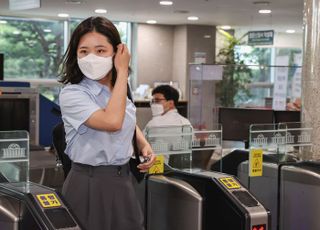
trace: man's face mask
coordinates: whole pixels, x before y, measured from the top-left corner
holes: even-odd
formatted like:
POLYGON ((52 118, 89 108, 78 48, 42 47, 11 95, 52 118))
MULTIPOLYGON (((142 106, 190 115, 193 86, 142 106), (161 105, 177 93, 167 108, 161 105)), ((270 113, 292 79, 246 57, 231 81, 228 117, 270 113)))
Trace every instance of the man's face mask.
POLYGON ((164 112, 164 109, 162 104, 154 103, 153 103, 149 106, 151 106, 152 115, 153 117, 157 116, 161 116, 164 112))

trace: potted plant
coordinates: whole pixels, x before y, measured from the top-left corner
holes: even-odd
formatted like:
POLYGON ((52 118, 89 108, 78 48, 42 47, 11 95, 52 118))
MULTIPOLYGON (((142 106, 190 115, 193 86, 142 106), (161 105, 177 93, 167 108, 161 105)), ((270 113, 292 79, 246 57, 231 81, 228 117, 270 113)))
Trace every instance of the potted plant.
POLYGON ((223 74, 222 80, 217 83, 216 90, 217 105, 225 107, 234 107, 238 104, 248 99, 250 95, 247 85, 251 82, 251 72, 249 68, 245 66, 243 62, 235 51, 236 46, 243 44, 242 40, 247 34, 238 39, 234 36, 227 32, 223 30, 218 30, 226 39, 225 47, 220 50, 217 56, 219 62, 216 64, 220 64, 224 65, 223 74))

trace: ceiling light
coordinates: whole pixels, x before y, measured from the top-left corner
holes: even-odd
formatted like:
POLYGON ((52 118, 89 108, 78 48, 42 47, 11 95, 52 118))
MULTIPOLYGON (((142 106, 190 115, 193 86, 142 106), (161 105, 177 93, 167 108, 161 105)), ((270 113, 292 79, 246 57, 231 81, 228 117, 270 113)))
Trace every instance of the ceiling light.
POLYGON ((232 27, 228 25, 227 25, 220 26, 221 29, 226 30, 230 30, 231 28, 232 27))
POLYGON ((291 34, 296 32, 296 31, 292 29, 288 29, 287 31, 286 29, 286 33, 291 33, 291 34))
POLYGON ((50 29, 44 29, 43 31, 47 33, 49 33, 53 31, 50 29))
POLYGON ((59 13, 58 16, 59 17, 65 18, 69 17, 69 14, 63 13, 59 13))
POLYGON ((107 13, 107 10, 105 9, 96 9, 94 12, 96 13, 103 14, 107 13))
POLYGON ((155 20, 147 20, 146 23, 151 24, 156 24, 158 22, 155 20))
POLYGON ((2 20, 0 20, 0 24, 6 24, 7 22, 8 21, 2 20))
POLYGON ((261 14, 270 14, 272 11, 269 9, 260 9, 259 12, 261 14))
POLYGON ((211 35, 204 35, 203 37, 207 39, 211 38, 211 35))
POLYGON ((160 1, 159 4, 161 5, 168 6, 173 5, 173 2, 171 1, 160 1))
POLYGON ((199 17, 195 16, 189 16, 187 19, 191 21, 195 21, 199 20, 199 17))

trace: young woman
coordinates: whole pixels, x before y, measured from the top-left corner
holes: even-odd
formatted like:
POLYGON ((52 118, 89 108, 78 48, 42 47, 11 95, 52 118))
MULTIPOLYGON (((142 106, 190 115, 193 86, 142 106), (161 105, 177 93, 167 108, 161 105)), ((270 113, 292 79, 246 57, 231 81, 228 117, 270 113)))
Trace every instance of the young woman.
POLYGON ((63 186, 62 192, 66 200, 85 229, 90 230, 138 230, 143 229, 143 216, 132 183, 128 162, 133 153, 132 142, 133 134, 136 129, 137 144, 141 153, 148 161, 137 166, 141 171, 146 171, 153 165, 155 158, 153 151, 140 130, 136 125, 135 106, 127 97, 127 89, 130 55, 126 46, 121 42, 119 33, 114 25, 104 17, 90 17, 79 24, 72 35, 65 55, 60 81, 67 85, 62 90, 59 98, 66 135, 67 146, 65 151, 72 161, 72 168, 63 186))

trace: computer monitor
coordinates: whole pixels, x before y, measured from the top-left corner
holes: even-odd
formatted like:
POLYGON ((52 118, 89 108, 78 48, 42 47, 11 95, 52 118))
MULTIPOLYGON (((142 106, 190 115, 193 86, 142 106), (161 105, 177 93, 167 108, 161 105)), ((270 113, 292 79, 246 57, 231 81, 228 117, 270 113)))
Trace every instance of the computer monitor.
POLYGON ((274 111, 274 113, 275 123, 279 123, 294 122, 300 122, 301 120, 301 116, 300 111, 274 111))
POLYGON ((30 118, 30 112, 29 99, 25 98, 1 98, 0 103, 0 130, 2 131, 21 130, 25 130, 29 131, 30 130, 30 126, 29 122, 30 118))
POLYGON ((0 95, 0 131, 25 130, 29 132, 30 144, 35 145, 39 145, 39 94, 30 88, 0 87, 1 94, 0 95))
POLYGON ((273 110, 263 109, 256 109, 234 108, 227 108, 223 107, 219 109, 219 122, 222 126, 223 134, 223 140, 238 141, 242 141, 248 144, 249 138, 249 129, 251 124, 272 124, 274 120, 273 110))

